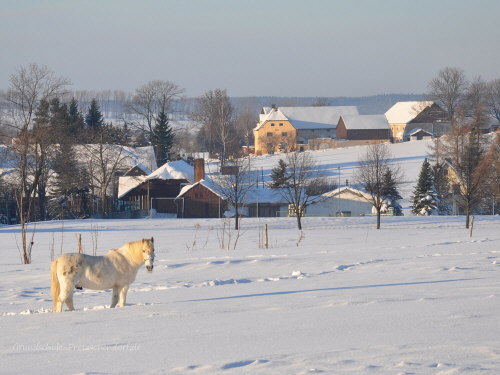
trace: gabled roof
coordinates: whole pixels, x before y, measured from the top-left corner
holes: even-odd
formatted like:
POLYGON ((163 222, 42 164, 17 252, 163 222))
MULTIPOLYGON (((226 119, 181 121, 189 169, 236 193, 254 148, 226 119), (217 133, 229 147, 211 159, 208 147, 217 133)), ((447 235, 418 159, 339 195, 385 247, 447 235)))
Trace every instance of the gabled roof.
POLYGON ((120 178, 119 176, 118 193, 118 198, 120 198, 146 180, 146 176, 121 176, 120 178))
POLYGON ((384 115, 367 115, 347 116, 341 115, 344 122, 346 129, 352 130, 365 129, 381 129, 388 130, 389 126, 388 122, 384 115))
POLYGON ((118 197, 119 199, 123 197, 132 190, 149 180, 157 179, 164 180, 185 180, 189 182, 194 181, 194 168, 182 160, 177 160, 179 161, 167 162, 147 176, 128 177, 130 178, 120 177, 119 182, 119 192, 118 197))
POLYGON ((430 132, 420 128, 415 128, 413 129, 407 133, 410 137, 411 136, 417 133, 422 132, 423 132, 429 135, 430 136, 434 135, 430 132))
POLYGON ((352 187, 348 186, 344 186, 344 187, 339 188, 329 191, 325 193, 320 196, 319 202, 325 199, 332 198, 338 196, 339 194, 341 199, 342 198, 341 194, 344 193, 349 192, 362 198, 363 198, 369 202, 371 202, 372 198, 370 194, 362 190, 356 189, 352 187))
POLYGON ((284 205, 288 203, 284 200, 283 196, 280 194, 279 189, 271 189, 267 187, 263 187, 259 186, 249 190, 246 197, 245 202, 247 204, 282 204, 284 205))
POLYGON ((434 103, 431 101, 408 101, 404 102, 398 102, 391 107, 385 114, 385 116, 390 124, 405 124, 411 121, 426 108, 432 105, 434 103))
POLYGON ((354 106, 321 106, 317 107, 281 107, 277 108, 263 107, 261 116, 261 120, 255 129, 257 130, 267 121, 284 121, 288 120, 297 130, 320 129, 335 129, 341 115, 358 115, 358 109, 354 106))
POLYGON ((194 171, 193 167, 186 162, 182 160, 177 160, 179 161, 168 162, 163 165, 147 176, 146 180, 154 179, 158 179, 167 180, 169 179, 180 180, 184 179, 190 182, 194 181, 194 171))
POLYGON ((178 198, 180 198, 193 188, 199 185, 202 185, 216 195, 223 199, 225 199, 225 197, 218 192, 217 186, 213 180, 209 179, 205 179, 197 182, 193 184, 187 185, 184 186, 179 193, 177 197, 178 198))
POLYGON ((142 173, 145 175, 147 175, 151 173, 152 172, 149 168, 144 165, 140 163, 139 163, 127 170, 124 174, 124 176, 129 176, 131 172, 136 171, 144 172, 142 173))

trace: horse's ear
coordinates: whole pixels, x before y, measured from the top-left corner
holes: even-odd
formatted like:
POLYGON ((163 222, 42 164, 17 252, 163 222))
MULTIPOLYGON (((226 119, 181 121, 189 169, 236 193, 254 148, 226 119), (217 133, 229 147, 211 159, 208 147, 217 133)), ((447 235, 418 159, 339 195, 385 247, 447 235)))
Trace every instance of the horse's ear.
POLYGON ((151 237, 151 242, 154 243, 154 237, 151 237))

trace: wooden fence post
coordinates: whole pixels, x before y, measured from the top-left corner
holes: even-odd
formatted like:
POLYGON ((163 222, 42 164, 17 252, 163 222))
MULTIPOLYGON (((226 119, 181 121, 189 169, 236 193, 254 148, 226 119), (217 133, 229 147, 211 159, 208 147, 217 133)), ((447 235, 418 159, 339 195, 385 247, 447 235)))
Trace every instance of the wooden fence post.
POLYGON ((78 253, 82 253, 84 252, 82 247, 81 240, 81 234, 78 234, 77 238, 78 240, 78 253))
POLYGON ((264 229, 264 245, 267 250, 268 247, 268 226, 269 225, 265 224, 264 229))

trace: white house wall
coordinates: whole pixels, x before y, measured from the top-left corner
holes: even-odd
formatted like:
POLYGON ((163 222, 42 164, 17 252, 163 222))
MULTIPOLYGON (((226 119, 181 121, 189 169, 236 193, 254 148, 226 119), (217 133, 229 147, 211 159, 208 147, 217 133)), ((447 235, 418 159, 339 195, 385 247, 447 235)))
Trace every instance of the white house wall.
POLYGON ((321 201, 313 203, 306 208, 306 216, 336 216, 340 206, 340 212, 350 212, 350 216, 359 216, 371 214, 372 204, 363 199, 352 194, 346 193, 344 198, 341 193, 340 199, 336 196, 327 198, 321 201))

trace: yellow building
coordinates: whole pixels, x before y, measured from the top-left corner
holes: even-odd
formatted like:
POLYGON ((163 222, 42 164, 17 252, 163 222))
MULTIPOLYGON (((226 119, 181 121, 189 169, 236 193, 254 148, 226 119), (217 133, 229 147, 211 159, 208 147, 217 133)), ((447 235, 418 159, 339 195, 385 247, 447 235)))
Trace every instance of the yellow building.
POLYGON ((259 122, 254 130, 255 152, 257 155, 268 154, 278 152, 286 152, 292 150, 304 150, 308 149, 308 141, 314 139, 334 139, 336 126, 341 115, 358 115, 357 107, 351 106, 334 106, 312 107, 264 107, 261 112, 259 122))

